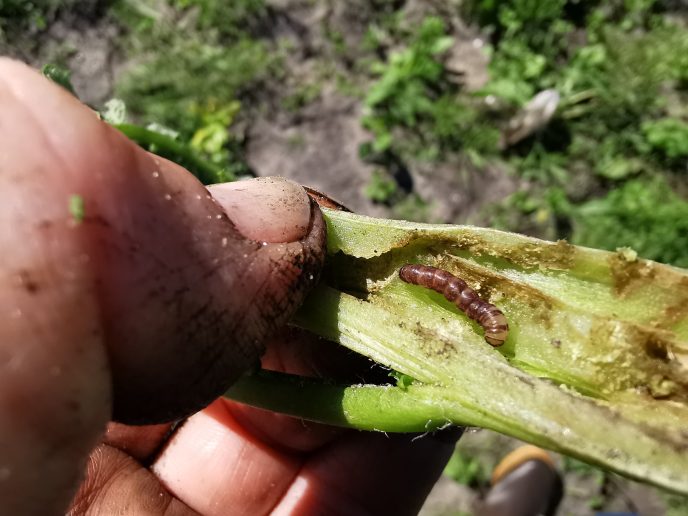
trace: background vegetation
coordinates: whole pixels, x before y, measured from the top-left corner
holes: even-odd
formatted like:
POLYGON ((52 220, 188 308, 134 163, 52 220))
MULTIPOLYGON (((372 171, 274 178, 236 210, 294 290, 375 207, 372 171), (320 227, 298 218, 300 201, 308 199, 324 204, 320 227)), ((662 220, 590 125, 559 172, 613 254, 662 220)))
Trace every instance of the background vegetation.
MULTIPOLYGON (((519 190, 495 206, 486 207, 492 225, 549 238, 567 238, 579 244, 610 249, 628 245, 647 258, 687 267, 688 231, 685 176, 688 172, 688 28, 679 3, 655 0, 615 0, 609 1, 533 0, 448 2, 443 9, 427 8, 421 21, 409 21, 404 1, 376 0, 366 12, 368 27, 361 41, 351 46, 339 31, 324 29, 329 45, 327 59, 344 64, 335 68, 340 90, 359 99, 364 108, 360 123, 372 136, 360 149, 361 158, 377 167, 365 192, 373 201, 391 206, 426 202, 399 183, 398 168, 412 169, 416 163, 436 164, 466 155, 478 169, 502 165, 521 180, 519 190), (468 91, 446 66, 446 54, 454 43, 452 17, 457 16, 481 30, 489 57, 489 81, 476 91, 468 91), (562 98, 553 119, 535 134, 509 147, 499 143, 507 121, 540 90, 555 89, 562 98)), ((263 0, 119 0, 111 2, 3 0, 0 4, 0 38, 5 42, 40 35, 62 12, 88 3, 107 14, 120 29, 119 49, 132 64, 116 80, 113 94, 125 101, 130 119, 159 128, 191 146, 232 175, 251 173, 244 160, 244 134, 232 129, 262 110, 274 108, 274 96, 281 97, 279 108, 294 111, 316 99, 332 72, 309 78, 288 94, 275 94, 276 87, 289 76, 284 57, 294 49, 269 30, 275 19, 275 7, 263 0)), ((413 218, 424 217, 423 209, 402 212, 413 218)))
MULTIPOLYGON (((46 40, 55 39, 54 27, 75 16, 84 27, 100 22, 116 29, 111 46, 122 65, 113 81, 111 95, 124 102, 97 106, 116 122, 134 122, 202 156, 208 163, 206 181, 253 174, 246 157, 248 127, 256 118, 275 113, 285 117, 303 117, 329 88, 360 106, 358 123, 369 135, 359 148, 360 160, 373 167, 363 194, 396 217, 427 219, 432 200, 419 194, 409 179, 424 174, 430 182, 434 171, 447 164, 466 163, 455 171, 463 179, 468 173, 487 190, 495 173, 506 175, 518 186, 503 199, 480 208, 485 222, 497 227, 551 239, 566 238, 577 244, 608 249, 630 246, 644 257, 688 268, 688 15, 682 3, 665 0, 474 0, 435 2, 384 0, 352 2, 352 37, 335 22, 338 3, 324 0, 286 2, 287 10, 320 10, 326 14, 317 19, 320 41, 310 35, 313 29, 284 14, 284 3, 267 0, 40 0, 0 0, 0 51, 40 61, 46 40), (468 27, 479 35, 489 74, 479 87, 469 87, 449 62, 456 56, 457 35, 468 27), (561 99, 550 121, 518 142, 504 143, 511 123, 537 93, 555 89, 561 99), (303 75, 297 61, 317 62, 303 75), (297 38, 284 37, 285 25, 297 38)), ((485 483, 485 471, 471 456, 456 456, 449 468, 452 476, 469 484, 485 483)), ((49 57, 57 64, 67 65, 77 49, 60 48, 49 57)), ((195 169, 194 159, 184 163, 195 169)))

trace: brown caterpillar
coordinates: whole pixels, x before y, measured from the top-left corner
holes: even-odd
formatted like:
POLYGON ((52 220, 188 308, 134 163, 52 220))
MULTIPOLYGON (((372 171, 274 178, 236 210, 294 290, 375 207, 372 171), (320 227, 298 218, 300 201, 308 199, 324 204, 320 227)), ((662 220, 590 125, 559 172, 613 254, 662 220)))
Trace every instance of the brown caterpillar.
POLYGON ((476 292, 472 289, 461 279, 444 270, 435 267, 417 264, 406 264, 399 271, 399 276, 403 281, 431 289, 441 294, 449 301, 453 303, 471 319, 476 321, 485 331, 485 340, 491 345, 497 347, 504 343, 508 334, 508 323, 504 314, 495 306, 481 299, 476 292))

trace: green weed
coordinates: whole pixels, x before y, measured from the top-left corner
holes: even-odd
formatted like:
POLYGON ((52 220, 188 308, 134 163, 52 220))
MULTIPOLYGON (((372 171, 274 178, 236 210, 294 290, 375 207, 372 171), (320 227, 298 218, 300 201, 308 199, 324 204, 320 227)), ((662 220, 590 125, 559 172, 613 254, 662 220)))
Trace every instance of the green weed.
POLYGON ((193 11, 197 18, 195 29, 204 33, 212 32, 221 38, 240 38, 245 35, 247 30, 252 28, 259 24, 259 20, 266 14, 266 6, 264 0, 233 0, 229 2, 222 0, 171 0, 171 5, 176 8, 188 11, 193 11))
POLYGON ((396 182, 383 170, 378 170, 374 171, 368 184, 365 189, 365 195, 374 202, 385 203, 389 202, 398 192, 398 188, 396 182))
POLYGON ((34 2, 22 0, 0 0, 0 43, 4 41, 9 43, 14 38, 25 32, 32 32, 43 30, 54 18, 59 9, 67 9, 76 4, 78 0, 43 0, 39 2, 34 2))
POLYGON ((416 194, 412 193, 403 197, 403 199, 395 203, 392 209, 392 213, 395 218, 410 221, 430 221, 430 212, 431 205, 416 194))
POLYGON ((250 35, 251 28, 260 24, 266 9, 263 0, 244 0, 230 3, 219 0, 164 0, 165 9, 155 9, 151 0, 119 0, 114 11, 121 24, 130 30, 123 45, 139 64, 127 71, 117 84, 116 94, 125 101, 130 115, 139 122, 174 128, 180 141, 187 142, 214 164, 222 167, 232 177, 250 172, 243 159, 243 141, 229 130, 232 124, 241 117, 242 99, 270 77, 281 74, 279 56, 273 53, 266 42, 250 35))
POLYGON ((365 99, 367 113, 363 119, 363 125, 375 135, 369 151, 377 154, 390 151, 401 157, 419 157, 423 159, 439 159, 447 153, 468 147, 477 149, 481 152, 489 152, 497 147, 498 133, 488 129, 486 125, 478 116, 469 99, 460 99, 458 86, 450 80, 441 59, 441 55, 453 45, 453 39, 447 35, 444 22, 438 17, 427 17, 411 38, 409 45, 403 50, 390 54, 386 62, 377 62, 372 70, 380 78, 371 87, 365 99))
POLYGON ((372 71, 381 77, 370 89, 364 103, 370 112, 363 120, 363 125, 374 133, 373 151, 382 152, 392 147, 393 141, 392 131, 397 127, 418 131, 424 125, 433 120, 434 103, 448 88, 440 83, 443 75, 443 66, 436 56, 451 46, 451 39, 446 36, 443 21, 438 18, 427 18, 414 37, 409 47, 403 51, 391 54, 387 63, 378 63, 372 71), (438 88, 439 92, 431 91, 438 88))
POLYGON ((686 496, 665 493, 664 496, 667 505, 667 509, 666 516, 685 516, 688 512, 688 497, 686 496))
POLYGON ((682 99, 687 77, 688 30, 661 15, 658 3, 652 0, 597 2, 574 2, 563 0, 496 2, 487 0, 469 2, 468 12, 490 32, 492 41, 491 79, 483 92, 513 105, 522 106, 539 90, 554 87, 562 97, 557 116, 548 126, 505 156, 521 177, 530 182, 529 191, 502 204, 493 220, 513 230, 532 231, 547 238, 570 237, 575 243, 609 249, 630 245, 644 257, 684 266, 688 263, 685 219, 688 204, 668 187, 663 177, 668 171, 685 172, 688 153, 688 124, 681 117, 667 116, 670 94, 682 99), (584 30, 585 38, 574 36, 584 30))
POLYGON ((678 119, 672 118, 665 118, 655 121, 647 121, 642 124, 643 133, 648 143, 653 150, 658 152, 671 160, 678 160, 682 158, 688 158, 688 123, 678 119))
POLYGON ((448 476, 458 483, 464 485, 473 487, 488 484, 490 476, 478 459, 465 454, 456 448, 444 470, 444 474, 448 476))
POLYGON ((51 63, 44 65, 41 70, 42 74, 54 82, 62 87, 76 97, 76 94, 71 81, 71 71, 64 67, 51 63))
POLYGON ((230 45, 211 45, 200 39, 175 38, 165 52, 154 55, 149 61, 131 70, 118 84, 117 95, 125 100, 132 114, 145 121, 154 121, 174 128, 184 135, 191 135, 201 124, 205 113, 233 105, 240 94, 265 77, 274 62, 267 49, 262 43, 247 38, 230 45))
POLYGON ((572 242, 576 244, 612 250, 620 247, 631 246, 641 257, 688 268, 688 203, 673 192, 666 182, 658 178, 654 180, 639 180, 629 181, 621 187, 612 191, 605 197, 588 201, 579 205, 571 206, 567 214, 573 222, 572 242))

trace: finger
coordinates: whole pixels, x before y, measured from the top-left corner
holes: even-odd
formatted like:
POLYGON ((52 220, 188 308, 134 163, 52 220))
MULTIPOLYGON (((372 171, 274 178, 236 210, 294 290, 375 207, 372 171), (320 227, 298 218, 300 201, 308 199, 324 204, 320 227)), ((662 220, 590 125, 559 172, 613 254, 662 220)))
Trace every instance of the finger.
POLYGON ((107 429, 103 438, 102 443, 117 449, 125 453, 136 460, 145 465, 151 457, 157 453, 166 439, 172 433, 174 425, 171 423, 165 423, 156 425, 130 426, 112 422, 107 425, 107 429))
MULTIPOLYGON (((284 327, 267 341, 267 349, 261 360, 261 368, 308 376, 323 377, 361 382, 364 377, 351 374, 358 371, 371 371, 371 361, 342 347, 322 340, 302 330, 291 327, 284 327)), ((227 400, 226 407, 234 418, 249 432, 268 444, 284 451, 312 451, 341 434, 343 430, 331 426, 318 424, 227 400)), ((109 423, 103 442, 125 452, 144 464, 157 453, 172 431, 172 424, 137 426, 109 423)))
POLYGON ((0 249, 0 415, 0 504, 12 514, 48 513, 66 505, 89 449, 94 445, 112 413, 121 420, 154 423, 188 413, 207 403, 257 358, 263 337, 288 317, 317 273, 322 259, 324 229, 317 211, 309 209, 307 222, 294 209, 303 193, 282 183, 283 190, 291 192, 291 203, 269 206, 275 224, 309 229, 298 241, 269 243, 250 241, 242 235, 251 222, 237 229, 220 206, 195 179, 182 170, 145 153, 94 117, 92 112, 24 66, 7 60, 0 60, 0 140, 2 144, 0 187, 5 199, 0 205, 0 249), (83 214, 68 208, 74 199, 83 201, 83 214))
POLYGON ((152 227, 153 236, 145 235, 148 256, 141 257, 138 252, 126 263, 107 263, 106 270, 120 266, 122 275, 112 279, 112 291, 103 304, 115 304, 111 338, 119 344, 109 347, 110 359, 114 373, 114 418, 125 423, 151 423, 170 420, 192 413, 216 398, 239 374, 254 365, 263 348, 263 340, 276 328, 284 324, 317 279, 324 256, 324 225, 319 210, 311 204, 301 188, 280 178, 267 178, 239 183, 245 195, 226 210, 231 214, 263 212, 270 214, 267 225, 263 219, 243 219, 239 228, 254 237, 267 227, 276 232, 283 227, 282 236, 302 240, 279 242, 274 233, 259 241, 245 239, 226 216, 224 202, 210 197, 187 172, 172 163, 160 161, 161 175, 190 182, 177 188, 191 202, 172 227, 152 227), (144 308, 158 319, 150 322, 131 306, 144 308), (201 224, 191 228, 185 219, 196 210, 194 215, 201 224), (160 353, 159 342, 167 342, 168 353, 160 353), (174 231, 181 232, 181 237, 175 240, 174 231), (142 278, 150 283, 142 288, 142 278), (156 377, 150 375, 156 371, 162 372, 156 377))
POLYGON ((281 499, 272 511, 272 515, 349 514, 380 514, 413 515, 417 514, 452 453, 456 442, 460 435, 460 430, 456 429, 451 436, 411 436, 407 434, 388 435, 380 433, 349 433, 306 461, 281 499))
MULTIPOLYGON (((224 514, 230 506, 233 514, 265 514, 278 507, 278 513, 301 514, 318 513, 386 513, 385 505, 397 507, 400 514, 412 514, 423 502, 452 452, 460 431, 442 439, 425 436, 417 442, 411 442, 412 436, 396 436, 390 440, 385 436, 352 432, 317 424, 223 400, 194 416, 178 431, 151 468, 171 492, 191 507, 204 514, 224 514), (386 492, 379 479, 389 480, 393 488, 386 492), (275 483, 273 475, 282 481, 275 483)), ((264 368, 304 375, 322 375, 351 380, 351 373, 370 375, 371 363, 330 344, 294 330, 282 333, 270 345, 261 362, 264 368)))
MULTIPOLYGON (((79 190, 65 189, 60 183, 72 170, 54 150, 45 130, 37 128, 36 115, 23 105, 34 94, 41 94, 43 89, 26 91, 21 86, 24 79, 29 90, 35 81, 32 72, 3 60, 0 64, 0 98, 2 157, 0 161, 0 189, 6 198, 0 205, 0 286, 0 477, 0 506, 9 514, 38 514, 42 510, 52 514, 67 504, 88 451, 95 445, 111 410, 110 376, 94 283, 81 240, 66 222, 68 195, 79 190)), ((45 109, 61 108, 65 99, 51 90, 42 103, 45 109)))
POLYGON ((279 501, 297 474, 302 464, 301 456, 270 447, 249 433, 231 416, 223 400, 218 400, 201 412, 189 418, 174 435, 161 455, 153 464, 152 470, 170 492, 191 508, 207 516, 224 515, 230 513, 234 515, 256 515, 267 514, 279 501))
POLYGON ((424 437, 411 442, 411 436, 405 435, 389 437, 383 434, 350 432, 313 453, 292 453, 267 444, 245 430, 227 409, 227 401, 219 400, 203 411, 191 417, 173 437, 151 468, 171 493, 193 509, 207 516, 227 514, 246 515, 266 514, 273 510, 278 514, 415 514, 442 470, 453 449, 456 438, 447 440, 424 437))
MULTIPOLYGON (((222 408, 231 410, 228 420, 235 420, 242 433, 252 435, 254 440, 288 456, 290 452, 311 451, 342 434, 342 429, 312 423, 235 403, 225 402, 222 408)), ((337 377, 354 370, 356 362, 345 349, 319 340, 311 335, 293 328, 284 328, 268 342, 268 350, 261 359, 262 367, 306 375, 321 374, 337 377)), ((87 480, 75 498, 73 514, 78 514, 87 506, 93 511, 102 511, 102 507, 112 509, 108 504, 112 493, 120 493, 124 490, 115 486, 120 483, 128 484, 129 480, 123 477, 124 473, 107 462, 113 456, 100 448, 90 457, 87 480)), ((104 443, 123 451, 144 465, 158 452, 170 435, 171 425, 133 426, 111 423, 105 436, 104 443)), ((151 495, 145 489, 133 496, 144 499, 151 495)), ((130 499, 119 496, 120 500, 125 500, 129 503, 144 503, 130 499)), ((123 470, 130 475, 139 475, 137 471, 123 470)), ((216 410, 220 414, 225 415, 222 410, 216 410)), ((191 450, 195 456, 198 450, 191 450)), ((367 359, 364 364, 369 368, 367 359)), ((212 406, 209 411, 215 410, 212 406)))
POLYGON ((86 481, 81 485, 73 504, 68 512, 68 516, 77 516, 89 514, 100 514, 104 515, 123 514, 142 516, 191 516, 197 513, 168 493, 156 477, 125 453, 107 445, 100 445, 92 454, 89 460, 86 481))

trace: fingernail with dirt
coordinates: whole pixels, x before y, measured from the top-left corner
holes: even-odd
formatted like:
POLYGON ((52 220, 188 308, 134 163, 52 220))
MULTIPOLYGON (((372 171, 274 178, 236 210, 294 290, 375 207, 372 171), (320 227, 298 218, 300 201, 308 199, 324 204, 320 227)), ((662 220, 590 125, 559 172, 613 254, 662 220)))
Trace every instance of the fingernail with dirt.
POLYGON ((311 211, 308 197, 301 186, 284 178, 278 177, 267 177, 208 186, 209 191, 224 209, 239 231, 247 238, 272 243, 281 243, 297 241, 306 236, 310 223, 311 211))

